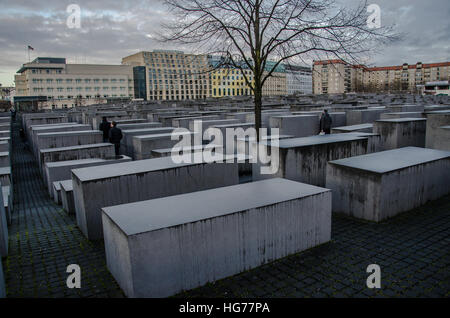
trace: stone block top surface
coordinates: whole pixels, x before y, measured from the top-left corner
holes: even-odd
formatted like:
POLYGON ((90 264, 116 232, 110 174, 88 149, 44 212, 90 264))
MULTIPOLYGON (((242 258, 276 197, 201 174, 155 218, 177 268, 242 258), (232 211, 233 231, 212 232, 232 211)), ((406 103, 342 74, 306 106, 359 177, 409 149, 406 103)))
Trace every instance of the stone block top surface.
POLYGON ((164 170, 191 165, 195 165, 195 163, 174 163, 171 157, 164 157, 162 158, 158 158, 134 161, 101 166, 89 167, 72 170, 72 173, 82 182, 118 177, 127 175, 138 174, 160 170, 164 170))
POLYGON ((152 231, 213 218, 251 209, 257 208, 306 197, 330 191, 330 190, 306 184, 279 178, 231 186, 184 194, 134 203, 103 208, 104 213, 128 236, 152 231))
MULTIPOLYGON (((322 136, 318 135, 306 137, 294 138, 283 139, 279 141, 279 148, 292 148, 305 147, 323 144, 337 143, 344 142, 354 141, 367 139, 367 137, 348 134, 342 133, 344 134, 331 134, 322 136)), ((261 144, 270 145, 270 141, 262 141, 261 144)))
POLYGON ((380 122, 395 123, 411 122, 418 121, 425 121, 428 119, 424 118, 420 118, 406 117, 404 118, 400 118, 384 119, 376 120, 376 122, 380 122))
POLYGON ((11 167, 9 166, 5 167, 1 167, 0 170, 0 175, 6 175, 11 174, 11 167))
POLYGON ((73 183, 71 179, 70 180, 66 180, 60 181, 59 180, 61 188, 65 191, 68 192, 73 191, 73 183))
POLYGON ((178 136, 191 135, 195 134, 192 132, 185 131, 181 132, 178 132, 158 134, 142 135, 134 136, 133 139, 137 139, 143 141, 149 140, 164 139, 171 139, 172 136, 178 136))
POLYGON ((153 128, 149 128, 131 129, 123 129, 122 132, 123 134, 138 133, 156 132, 163 131, 170 131, 176 129, 175 127, 157 127, 153 128))
POLYGON ((89 149, 95 148, 108 147, 113 145, 110 143, 96 143, 98 144, 93 144, 81 145, 65 147, 56 148, 52 148, 44 149, 40 150, 41 153, 47 153, 58 152, 74 150, 89 149))
POLYGON ((373 128, 373 124, 369 123, 365 123, 367 124, 362 124, 346 126, 334 127, 331 129, 342 130, 346 130, 350 131, 360 129, 364 129, 373 128))
POLYGON ((439 127, 442 129, 449 130, 450 130, 450 125, 446 126, 439 127))
POLYGON ((415 147, 407 147, 391 150, 359 156, 342 159, 329 162, 330 164, 344 166, 360 170, 381 174, 390 172, 430 162, 446 158, 450 158, 450 152, 446 151, 415 147))
POLYGON ((55 136, 55 137, 59 136, 63 136, 82 135, 98 135, 102 134, 102 132, 97 130, 85 130, 81 131, 69 131, 59 132, 39 133, 36 135, 39 137, 50 137, 55 136))

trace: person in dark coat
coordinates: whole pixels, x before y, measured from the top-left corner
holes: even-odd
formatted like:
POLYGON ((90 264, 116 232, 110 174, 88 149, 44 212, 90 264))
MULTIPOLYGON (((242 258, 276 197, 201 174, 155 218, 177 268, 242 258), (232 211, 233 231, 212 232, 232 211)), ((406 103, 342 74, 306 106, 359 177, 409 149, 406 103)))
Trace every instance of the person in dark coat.
POLYGON ((13 108, 10 109, 12 120, 15 121, 16 119, 16 110, 13 108))
POLYGON ((325 109, 321 117, 320 122, 320 132, 322 133, 329 134, 331 133, 332 119, 328 112, 329 111, 325 109))
POLYGON ((111 128, 109 131, 109 142, 115 145, 115 153, 116 157, 118 157, 120 153, 119 154, 120 148, 120 144, 121 140, 123 137, 121 129, 117 127, 117 124, 114 120, 111 124, 111 128))
POLYGON ((104 142, 108 142, 109 138, 109 133, 111 126, 112 125, 108 122, 106 117, 103 117, 101 124, 99 126, 99 130, 103 132, 103 140, 104 142))

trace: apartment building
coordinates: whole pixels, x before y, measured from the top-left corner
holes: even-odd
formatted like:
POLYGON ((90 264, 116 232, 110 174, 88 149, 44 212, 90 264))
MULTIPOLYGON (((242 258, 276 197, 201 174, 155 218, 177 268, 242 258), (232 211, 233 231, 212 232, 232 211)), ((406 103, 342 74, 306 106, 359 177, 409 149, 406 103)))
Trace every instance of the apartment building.
POLYGON ((107 99, 122 98, 133 98, 134 94, 133 73, 132 67, 124 65, 76 64, 67 64, 65 58, 39 57, 33 61, 25 64, 20 68, 15 76, 16 94, 14 101, 23 104, 31 103, 35 109, 58 108, 66 108, 102 103, 107 99))
POLYGON ((287 87, 286 89, 288 95, 296 94, 312 94, 312 72, 311 68, 307 67, 291 65, 285 65, 286 73, 286 83, 287 87))
MULTIPOLYGON (((263 86, 262 93, 263 96, 283 96, 287 95, 287 85, 286 70, 284 64, 279 64, 269 78, 265 82, 263 86)), ((277 62, 273 61, 268 61, 267 60, 264 75, 265 77, 275 66, 277 62)))
POLYGON ((253 77, 253 73, 249 70, 245 70, 235 69, 227 67, 224 67, 213 70, 211 74, 212 97, 239 96, 245 96, 254 95, 252 90, 247 83, 244 77, 244 73, 250 83, 252 86, 254 82, 253 77))
POLYGON ((122 58, 122 64, 133 67, 135 94, 135 98, 142 98, 146 100, 177 100, 200 99, 208 98, 212 95, 211 84, 211 75, 209 71, 208 57, 204 55, 187 54, 181 51, 169 50, 155 50, 151 51, 142 51, 126 57, 122 58))
POLYGON ((426 64, 419 62, 413 65, 404 64, 399 66, 374 67, 370 68, 359 65, 349 65, 340 60, 326 60, 324 61, 315 61, 313 68, 313 90, 314 94, 326 94, 356 92, 403 92, 416 93, 420 92, 420 87, 424 85, 428 82, 442 81, 446 81, 450 80, 450 62, 426 64))

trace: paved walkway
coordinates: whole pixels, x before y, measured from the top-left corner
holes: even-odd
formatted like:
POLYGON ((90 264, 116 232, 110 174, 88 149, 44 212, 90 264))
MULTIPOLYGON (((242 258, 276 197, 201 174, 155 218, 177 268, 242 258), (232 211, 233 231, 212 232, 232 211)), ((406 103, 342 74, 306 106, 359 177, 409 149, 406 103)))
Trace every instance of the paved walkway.
MULTIPOLYGON (((178 295, 182 297, 390 297, 450 297, 450 196, 444 198, 380 224, 376 224, 340 216, 333 216, 332 242, 224 280, 178 295), (382 289, 377 291, 366 289, 366 269, 369 264, 379 264, 382 271, 382 289)), ((19 126, 14 124, 13 143, 13 161, 15 192, 13 223, 10 229, 10 254, 4 264, 8 297, 123 297, 122 292, 106 268, 103 243, 92 243, 85 239, 77 227, 75 217, 69 216, 49 198, 33 157, 29 151, 24 150, 18 135, 19 126), (69 264, 79 264, 82 271, 82 287, 79 291, 66 288, 66 269, 69 264)))

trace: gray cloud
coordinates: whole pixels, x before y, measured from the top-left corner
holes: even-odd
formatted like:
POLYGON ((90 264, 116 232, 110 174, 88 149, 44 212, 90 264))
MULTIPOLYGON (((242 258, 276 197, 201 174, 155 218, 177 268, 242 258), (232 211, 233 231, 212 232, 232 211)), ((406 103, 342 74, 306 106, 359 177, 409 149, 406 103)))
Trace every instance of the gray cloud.
MULTIPOLYGON (((141 50, 151 50, 161 48, 175 48, 173 45, 169 46, 158 43, 153 38, 160 29, 161 23, 170 17, 160 0, 133 0, 123 1, 101 0, 93 1, 83 0, 73 1, 47 0, 44 7, 41 0, 18 0, 12 1, 0 0, 0 46, 1 50, 0 61, 0 84, 9 85, 13 83, 15 73, 23 63, 27 62, 27 45, 34 47, 31 57, 44 56, 66 57, 70 63, 92 63, 119 64, 123 57, 141 50), (66 25, 66 6, 72 3, 78 3, 82 10, 82 29, 68 29, 66 25)), ((382 23, 396 25, 396 31, 405 34, 400 42, 382 48, 381 52, 370 57, 370 65, 396 65, 405 63, 450 61, 450 5, 448 0, 374 0, 369 2, 377 3, 381 8, 382 23)), ((344 5, 352 5, 356 0, 341 0, 344 5)))

